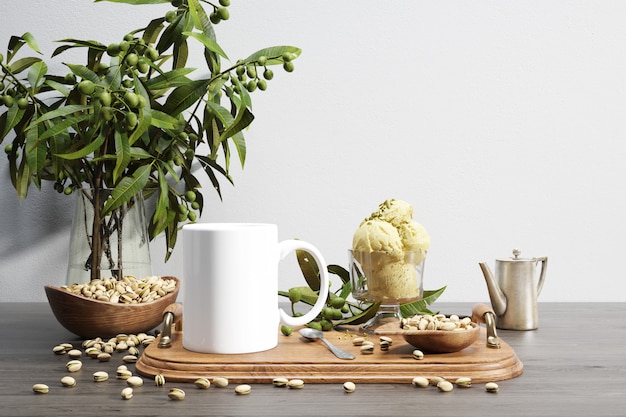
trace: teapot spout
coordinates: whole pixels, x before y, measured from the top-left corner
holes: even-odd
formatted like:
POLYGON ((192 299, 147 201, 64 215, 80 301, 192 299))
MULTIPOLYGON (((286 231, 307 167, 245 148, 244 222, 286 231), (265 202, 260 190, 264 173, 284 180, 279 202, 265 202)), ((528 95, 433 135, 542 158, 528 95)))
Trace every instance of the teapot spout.
POLYGON ((499 287, 491 270, 486 263, 478 263, 481 269, 485 278, 492 306, 497 316, 503 315, 506 310, 507 304, 507 300, 505 295, 499 287))

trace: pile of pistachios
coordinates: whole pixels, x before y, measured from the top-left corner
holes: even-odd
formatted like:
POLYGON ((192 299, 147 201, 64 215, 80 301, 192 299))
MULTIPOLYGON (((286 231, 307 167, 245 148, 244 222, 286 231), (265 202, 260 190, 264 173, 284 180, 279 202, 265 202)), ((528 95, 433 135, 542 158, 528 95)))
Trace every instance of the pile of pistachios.
POLYGON ((106 302, 130 304, 147 303, 158 299, 170 293, 176 289, 176 280, 171 278, 165 278, 158 276, 151 276, 139 279, 133 276, 126 276, 121 279, 117 279, 112 277, 108 278, 95 279, 86 283, 75 283, 68 286, 60 287, 72 293, 83 296, 87 298, 106 302))
POLYGON ((401 319, 400 326, 403 330, 433 330, 456 331, 467 330, 472 328, 470 316, 461 318, 456 315, 447 316, 443 314, 430 315, 426 314, 420 314, 401 319))

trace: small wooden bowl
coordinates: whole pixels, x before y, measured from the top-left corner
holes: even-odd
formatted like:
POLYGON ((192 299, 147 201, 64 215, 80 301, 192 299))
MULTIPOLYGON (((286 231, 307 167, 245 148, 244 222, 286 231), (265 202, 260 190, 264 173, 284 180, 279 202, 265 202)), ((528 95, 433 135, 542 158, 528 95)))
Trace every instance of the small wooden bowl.
POLYGON ((401 330, 398 323, 391 323, 381 326, 376 330, 376 334, 385 335, 400 335, 410 344, 416 348, 429 353, 449 353, 461 351, 474 343, 479 338, 480 328, 476 323, 472 322, 471 329, 456 331, 432 330, 401 330))
POLYGON ((162 321, 165 308, 176 301, 181 282, 176 277, 163 277, 170 279, 175 279, 177 283, 175 290, 156 300, 146 303, 135 304, 113 303, 95 300, 71 293, 61 288, 52 286, 45 286, 45 290, 52 312, 61 325, 71 332, 84 338, 105 337, 111 337, 121 333, 132 334, 149 331, 159 325, 162 321))

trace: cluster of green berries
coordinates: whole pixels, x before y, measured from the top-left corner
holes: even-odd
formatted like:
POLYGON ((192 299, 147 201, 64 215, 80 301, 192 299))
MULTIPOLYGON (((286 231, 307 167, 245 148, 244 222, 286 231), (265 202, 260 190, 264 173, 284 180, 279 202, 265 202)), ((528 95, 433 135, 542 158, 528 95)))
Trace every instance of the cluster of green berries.
MULTIPOLYGON (((29 100, 27 95, 25 91, 21 91, 15 88, 11 84, 7 83, 5 86, 5 79, 4 77, 0 79, 0 106, 13 107, 11 106, 17 105, 19 109, 25 110, 29 105, 29 100)), ((4 60, 4 56, 0 53, 0 64, 2 64, 4 60)))
POLYGON ((188 190, 181 196, 180 201, 178 208, 178 214, 180 223, 188 220, 192 222, 196 221, 197 217, 197 212, 200 208, 200 204, 197 200, 197 193, 193 190, 188 190))
MULTIPOLYGON (((327 331, 331 330, 334 325, 333 320, 341 320, 344 318, 344 314, 349 313, 349 307, 345 299, 331 292, 326 302, 326 306, 322 310, 315 320, 308 323, 307 326, 318 330, 327 331)), ((298 303, 302 298, 302 294, 300 288, 294 287, 288 291, 290 301, 292 305, 298 303)), ((295 315, 299 315, 297 312, 295 315)))
MULTIPOLYGON (((264 92, 267 88, 267 81, 272 80, 274 76, 274 72, 266 66, 269 57, 261 56, 254 62, 247 64, 241 61, 238 62, 235 72, 237 78, 250 93, 258 89, 264 92), (261 66, 262 72, 258 70, 261 66)), ((283 67, 285 71, 290 72, 294 71, 294 63, 292 62, 298 55, 289 52, 282 54, 283 67)))

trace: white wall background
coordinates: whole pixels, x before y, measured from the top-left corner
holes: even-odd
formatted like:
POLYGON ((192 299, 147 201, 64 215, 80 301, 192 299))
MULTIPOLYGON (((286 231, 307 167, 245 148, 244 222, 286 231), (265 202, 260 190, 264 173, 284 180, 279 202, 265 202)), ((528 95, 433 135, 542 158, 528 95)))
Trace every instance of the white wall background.
MULTIPOLYGON (((549 256, 549 269, 541 301, 626 301, 625 272, 626 198, 624 188, 626 173, 626 2, 618 1, 349 1, 233 0, 231 20, 217 27, 218 38, 233 60, 266 46, 291 43, 304 49, 293 74, 279 74, 266 91, 253 94, 256 120, 247 134, 249 158, 243 172, 234 171, 236 187, 224 183, 224 202, 209 192, 202 221, 258 221, 278 223, 281 239, 299 237, 320 247, 329 262, 345 265, 353 230, 384 198, 401 198, 415 205, 415 219, 425 225, 433 239, 424 281, 427 290, 449 285, 441 301, 487 301, 489 296, 477 262, 508 256, 514 247, 521 247, 525 256, 549 256)), ((72 199, 52 192, 50 184, 19 204, 8 178, 6 158, 0 155, 0 301, 44 301, 43 284, 64 284, 72 199)), ((129 30, 169 9, 164 6, 134 6, 78 1, 21 0, 18 5, 0 4, 0 43, 3 54, 10 35, 31 31, 48 55, 54 47, 50 40, 72 37, 97 39, 105 43, 116 41, 129 30)), ((168 264, 163 264, 164 242, 158 238, 152 245, 154 273, 182 276, 182 244, 168 264)), ((293 266, 283 267, 282 288, 304 283, 293 266)))

